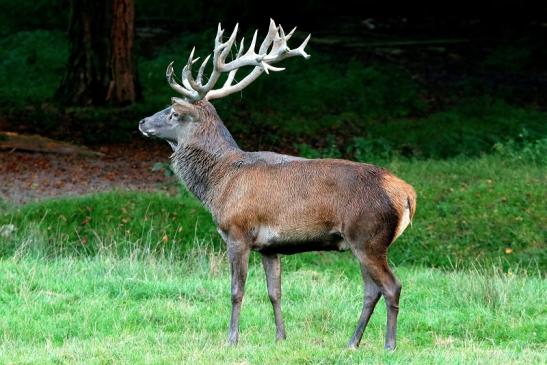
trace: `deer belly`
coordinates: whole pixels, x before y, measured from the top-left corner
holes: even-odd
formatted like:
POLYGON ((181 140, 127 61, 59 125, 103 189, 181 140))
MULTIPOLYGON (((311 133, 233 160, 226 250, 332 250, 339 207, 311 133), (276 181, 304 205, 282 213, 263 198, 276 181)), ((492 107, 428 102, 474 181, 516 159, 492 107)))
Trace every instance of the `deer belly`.
POLYGON ((336 232, 322 232, 315 234, 296 232, 284 232, 268 226, 263 226, 258 229, 253 244, 252 249, 261 253, 268 254, 278 253, 281 254, 292 254, 311 251, 340 251, 347 250, 349 247, 340 234, 336 232))

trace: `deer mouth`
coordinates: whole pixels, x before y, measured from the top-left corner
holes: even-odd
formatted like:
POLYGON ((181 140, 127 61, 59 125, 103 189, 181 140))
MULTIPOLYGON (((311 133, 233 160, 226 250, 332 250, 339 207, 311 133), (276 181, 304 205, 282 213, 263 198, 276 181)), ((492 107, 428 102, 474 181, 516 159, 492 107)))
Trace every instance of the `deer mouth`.
MULTIPOLYGON (((156 133, 156 130, 152 128, 153 129, 145 129, 143 125, 139 125, 139 131, 146 137, 151 138, 155 138, 153 137, 159 138, 156 133)), ((162 139, 168 142, 168 143, 173 150, 174 151, 176 150, 178 145, 177 141, 174 141, 169 138, 160 138, 162 139)))
POLYGON ((153 129, 145 129, 143 125, 141 125, 139 126, 139 130, 145 137, 149 137, 154 136, 155 130, 153 129))

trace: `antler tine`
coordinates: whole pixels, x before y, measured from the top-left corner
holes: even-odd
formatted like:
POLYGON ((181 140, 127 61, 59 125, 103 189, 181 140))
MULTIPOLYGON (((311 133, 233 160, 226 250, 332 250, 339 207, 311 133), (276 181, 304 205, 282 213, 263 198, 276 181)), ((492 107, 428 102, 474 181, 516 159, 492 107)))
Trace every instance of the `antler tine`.
POLYGON ((300 46, 297 48, 288 52, 287 53, 286 57, 296 56, 299 55, 305 58, 305 59, 309 59, 311 57, 306 51, 305 53, 305 48, 307 45, 311 37, 311 34, 309 34, 300 46))
POLYGON ((199 70, 198 71, 197 80, 196 78, 197 83, 202 84, 203 75, 206 65, 208 62, 210 58, 210 55, 208 55, 202 63, 199 70))
POLYGON ((222 39, 222 36, 224 31, 221 27, 221 23, 219 23, 218 26, 217 30, 217 34, 215 38, 215 41, 219 43, 221 43, 222 39))
MULTIPOLYGON (((222 88, 226 87, 231 86, 236 74, 239 69, 237 68, 236 68, 231 71, 230 71, 226 80, 222 88)), ((242 38, 238 52, 236 56, 236 59, 241 57, 242 54, 244 49, 244 38, 242 38)), ((255 31, 255 36, 253 37, 253 41, 255 41, 256 36, 256 32, 255 31)), ((251 43, 251 47, 252 49, 253 42, 251 43)))
POLYGON ((296 31, 297 27, 295 27, 289 32, 290 33, 286 35, 285 40, 287 41, 291 38, 295 31, 296 31))
POLYGON ((192 90, 192 86, 188 80, 186 79, 182 79, 183 86, 187 89, 192 90))
POLYGON ((262 68, 263 68, 265 73, 268 74, 270 70, 275 72, 279 72, 285 70, 285 68, 280 67, 276 67, 271 65, 265 61, 264 60, 261 64, 262 68))
POLYGON ((215 38, 215 46, 213 52, 213 71, 210 76, 209 79, 205 85, 200 85, 200 93, 205 93, 204 97, 207 92, 212 89, 220 77, 221 73, 221 69, 219 66, 223 63, 222 58, 227 56, 228 51, 223 57, 223 49, 224 51, 232 38, 232 45, 238 28, 238 24, 237 23, 232 34, 227 42, 223 43, 222 38, 224 31, 221 27, 221 23, 218 23, 217 34, 215 38))
POLYGON ((189 57, 187 63, 183 69, 182 74, 182 78, 184 86, 191 89, 198 91, 198 93, 202 93, 202 85, 196 81, 193 77, 192 72, 192 65, 198 61, 199 57, 195 59, 193 58, 195 51, 195 47, 193 47, 189 57))
POLYGON ((284 30, 282 26, 280 25, 279 24, 279 29, 277 34, 276 35, 276 39, 277 39, 282 42, 286 41, 286 38, 284 30))
MULTIPOLYGON (((255 30, 254 34, 249 47, 247 51, 243 57, 244 58, 249 59, 253 59, 258 61, 262 59, 260 57, 259 55, 255 53, 257 35, 259 30, 255 30)), ((244 45, 243 42, 244 38, 242 38, 242 40, 238 54, 235 59, 241 58, 241 54, 243 49, 244 49, 244 45)))
POLYGON ((173 67, 174 61, 172 61, 168 66, 166 70, 166 78, 168 82, 172 89, 178 92, 184 96, 185 97, 192 100, 196 99, 198 96, 196 92, 192 90, 189 90, 182 86, 177 83, 174 78, 174 71, 173 67))
POLYGON ((273 43, 270 51, 263 59, 261 65, 267 75, 270 70, 276 72, 282 71, 286 68, 275 67, 269 64, 269 62, 277 62, 277 60, 280 56, 288 47, 286 46, 285 35, 284 30, 280 24, 273 38, 273 43))
POLYGON ((229 38, 223 45, 224 49, 221 53, 221 57, 218 58, 222 60, 223 63, 230 51, 235 41, 238 30, 238 24, 237 22, 232 33, 229 38))
POLYGON ((255 30, 251 43, 248 50, 248 54, 250 52, 254 52, 256 47, 256 42, 257 38, 258 30, 255 30))
POLYGON ((277 33, 277 27, 274 22, 273 19, 270 19, 270 24, 268 32, 259 49, 259 54, 265 54, 268 50, 273 41, 274 38, 277 33))
POLYGON ((279 31, 278 33, 281 38, 285 38, 285 33, 283 28, 281 24, 279 26, 279 31))
MULTIPOLYGON (((301 56, 305 59, 309 59, 311 56, 305 51, 305 47, 306 47, 311 37, 311 33, 302 43, 299 47, 295 49, 290 49, 286 45, 284 49, 279 49, 277 54, 268 55, 263 61, 271 63, 274 62, 278 62, 286 58, 297 56, 301 56)), ((273 51, 269 53, 273 53, 273 51)))

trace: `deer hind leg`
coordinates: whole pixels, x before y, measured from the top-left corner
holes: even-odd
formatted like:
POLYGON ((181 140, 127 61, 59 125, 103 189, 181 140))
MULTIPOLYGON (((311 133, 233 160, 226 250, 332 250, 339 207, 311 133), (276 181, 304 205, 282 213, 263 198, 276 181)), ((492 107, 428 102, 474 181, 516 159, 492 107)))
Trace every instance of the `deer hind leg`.
POLYGON ((266 276, 267 286, 269 297, 273 307, 275 323, 276 325, 276 340, 283 340, 286 338, 286 334, 281 312, 281 272, 280 257, 276 254, 270 255, 262 254, 262 261, 266 276))
POLYGON ((360 319, 354 335, 349 345, 354 347, 358 345, 360 337, 374 308, 373 299, 378 300, 378 294, 370 283, 373 282, 385 300, 387 309, 387 318, 385 344, 386 350, 394 350, 396 346, 396 341, 397 319, 399 308, 399 300, 401 289, 401 284, 394 275, 387 262, 387 249, 389 242, 378 234, 375 238, 361 246, 353 246, 353 251, 359 260, 362 268, 366 272, 363 276, 365 283, 365 301, 360 319), (366 288, 367 284, 371 288, 367 298, 367 293, 366 288))
POLYGON ((369 320, 381 294, 380 290, 374 281, 370 276, 364 264, 361 264, 361 275, 363 278, 363 282, 365 285, 365 296, 362 311, 354 333, 349 342, 349 347, 355 349, 359 346, 369 320))
POLYGON ((371 270, 374 272, 373 277, 375 281, 379 284, 381 291, 386 303, 387 313, 387 317, 385 343, 385 350, 395 350, 396 344, 397 318, 399 310, 399 300, 402 286, 392 272, 386 261, 385 257, 381 262, 374 263, 375 267, 371 270))
POLYGON ((349 343, 349 347, 355 349, 359 346, 365 329, 366 329, 368 322, 381 295, 380 290, 368 273, 365 266, 361 262, 361 271, 364 284, 364 303, 358 323, 357 327, 349 343))

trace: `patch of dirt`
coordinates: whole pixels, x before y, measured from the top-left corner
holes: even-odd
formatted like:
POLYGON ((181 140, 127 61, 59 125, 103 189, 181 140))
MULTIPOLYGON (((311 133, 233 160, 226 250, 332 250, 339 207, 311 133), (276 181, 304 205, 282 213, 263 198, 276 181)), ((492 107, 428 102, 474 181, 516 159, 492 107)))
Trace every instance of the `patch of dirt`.
POLYGON ((101 157, 90 157, 44 153, 36 153, 13 151, 0 151, 0 198, 16 204, 25 203, 58 196, 73 196, 96 192, 118 190, 157 191, 164 191, 175 194, 178 188, 176 181, 173 177, 166 177, 163 170, 151 171, 156 162, 167 162, 171 151, 167 144, 151 141, 136 141, 130 144, 118 145, 106 145, 93 148, 105 155, 101 157))

